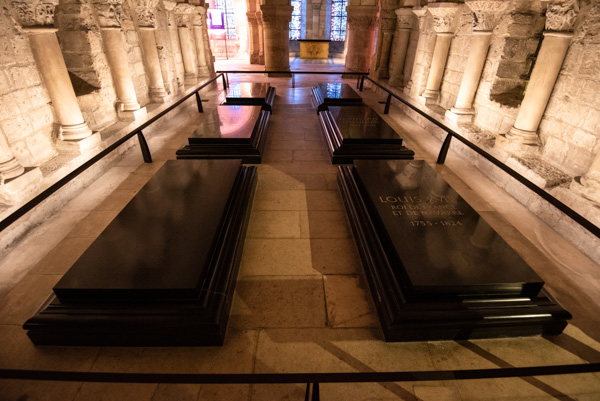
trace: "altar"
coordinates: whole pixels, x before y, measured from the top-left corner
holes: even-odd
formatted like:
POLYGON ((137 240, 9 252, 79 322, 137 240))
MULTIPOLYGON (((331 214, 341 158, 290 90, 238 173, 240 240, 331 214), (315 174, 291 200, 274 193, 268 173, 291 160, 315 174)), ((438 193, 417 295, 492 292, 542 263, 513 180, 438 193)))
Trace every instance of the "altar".
POLYGON ((300 59, 327 59, 329 55, 329 44, 330 40, 320 39, 301 39, 297 41, 300 43, 300 59))

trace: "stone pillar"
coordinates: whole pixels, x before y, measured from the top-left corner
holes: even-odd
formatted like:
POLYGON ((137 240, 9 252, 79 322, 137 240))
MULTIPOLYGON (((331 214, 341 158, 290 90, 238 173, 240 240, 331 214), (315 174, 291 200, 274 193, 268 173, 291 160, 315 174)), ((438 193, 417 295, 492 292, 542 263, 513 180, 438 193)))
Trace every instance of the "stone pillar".
POLYGON ((372 50, 373 36, 378 6, 347 6, 347 51, 345 61, 345 70, 349 72, 365 72, 369 69, 372 50))
POLYGON ((156 18, 155 16, 158 0, 137 0, 136 13, 142 50, 144 57, 145 67, 149 82, 149 93, 150 97, 153 102, 162 103, 166 101, 167 95, 165 88, 157 49, 156 36, 156 18))
POLYGON ((290 71, 289 60, 289 25, 291 18, 293 7, 289 5, 278 5, 264 4, 260 6, 262 12, 264 27, 265 67, 265 71, 290 71))
POLYGON ((451 41, 454 34, 454 17, 458 8, 458 4, 454 3, 430 3, 427 10, 433 15, 434 27, 437 36, 431 65, 425 90, 422 95, 425 100, 426 104, 432 104, 437 102, 439 98, 442 79, 449 52, 451 41))
POLYGON ((312 11, 312 20, 311 39, 323 39, 320 35, 320 24, 321 8, 323 3, 319 0, 314 0, 310 3, 312 11))
MULTIPOLYGON (((577 191, 584 197, 594 202, 595 206, 600 207, 600 151, 596 156, 586 174, 581 178, 581 182, 582 186, 578 186, 577 191)), ((573 188, 573 183, 570 187, 573 188)))
POLYGON ((402 87, 404 80, 404 66, 414 17, 412 8, 405 8, 398 8, 395 12, 397 18, 396 23, 396 31, 394 35, 394 39, 392 57, 392 62, 393 66, 390 72, 389 84, 396 87, 402 87))
POLYGON ((176 18, 181 49, 185 73, 184 81, 186 85, 195 85, 197 82, 197 57, 195 47, 192 42, 191 29, 192 25, 191 18, 194 12, 195 6, 185 3, 178 3, 175 8, 174 11, 176 18))
POLYGON ((546 16, 546 28, 544 32, 544 38, 522 102, 514 125, 506 135, 507 140, 514 143, 535 146, 540 146, 537 131, 568 49, 573 35, 573 31, 579 8, 576 0, 557 0, 549 4, 546 16))
POLYGON ((167 12, 169 35, 171 42, 173 60, 175 68, 175 72, 178 86, 178 90, 183 88, 185 78, 184 77, 183 59, 182 59, 180 43, 176 19, 174 12, 174 10, 177 4, 175 1, 161 0, 167 12))
POLYGON ((492 32, 501 13, 507 7, 507 2, 500 0, 467 0, 466 4, 473 12, 475 16, 474 23, 473 35, 469 46, 470 52, 463 75, 456 102, 454 107, 446 112, 446 116, 456 121, 463 122, 471 122, 475 114, 475 112, 472 106, 480 79, 482 74, 488 50, 491 40, 492 32))
POLYGON ((248 11, 246 14, 248 19, 250 64, 264 64, 264 48, 262 26, 262 13, 259 11, 248 11))
POLYGON ((122 0, 107 1, 94 1, 94 8, 98 17, 104 48, 110 68, 111 74, 117 97, 117 113, 120 120, 131 121, 146 115, 146 109, 140 107, 136 95, 128 60, 123 33, 121 26, 120 17, 122 10, 122 0))
POLYGON ((210 76, 212 77, 216 76, 214 64, 215 59, 211 50, 207 24, 207 17, 209 5, 207 1, 204 6, 205 10, 203 16, 204 14, 203 21, 202 32, 204 40, 203 39, 205 57, 210 76))
POLYGON ((206 23, 206 10, 203 6, 198 6, 192 20, 196 49, 198 60, 198 76, 206 76, 210 75, 210 71, 207 64, 207 58, 205 49, 204 36, 203 28, 206 23))
POLYGON ((379 18, 379 25, 376 49, 374 56, 372 68, 374 77, 378 79, 384 79, 389 78, 389 64, 392 41, 396 24, 396 17, 395 10, 398 5, 398 0, 381 0, 381 8, 379 18))
POLYGON ((4 183, 5 180, 17 177, 21 175, 25 172, 25 169, 13 155, 5 138, 4 135, 0 134, 0 185, 4 183))
POLYGON ((60 124, 59 138, 64 141, 75 141, 90 137, 93 133, 83 118, 68 72, 59 44, 54 25, 54 12, 57 2, 51 3, 24 2, 18 3, 14 1, 11 5, 12 14, 28 34, 33 54, 47 89, 60 124))
MULTIPOLYGON (((416 52, 418 53, 420 45, 422 47, 422 33, 425 28, 425 17, 427 13, 427 7, 413 7, 412 12, 417 16, 418 20, 419 36, 417 40, 416 52)), ((408 83, 404 89, 404 94, 410 95, 413 84, 413 78, 418 62, 418 58, 416 54, 411 71, 411 78, 408 83)))

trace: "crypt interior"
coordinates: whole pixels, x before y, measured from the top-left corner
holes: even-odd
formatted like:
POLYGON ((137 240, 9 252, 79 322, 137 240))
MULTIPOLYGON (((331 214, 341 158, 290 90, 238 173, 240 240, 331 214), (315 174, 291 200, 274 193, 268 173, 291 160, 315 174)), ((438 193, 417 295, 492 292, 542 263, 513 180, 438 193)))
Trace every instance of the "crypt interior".
MULTIPOLYGON (((47 0, 0 0, 0 269, 0 369, 25 371, 204 374, 261 374, 432 371, 573 365, 600 362, 600 75, 600 2, 596 0, 475 0, 453 1, 401 0, 47 0), (250 215, 224 345, 188 347, 34 346, 23 327, 53 291, 54 286, 127 204, 167 161, 172 160, 191 134, 225 98, 225 82, 269 83, 276 91, 250 215), (541 277, 549 294, 573 317, 560 335, 436 341, 386 342, 340 192, 310 89, 323 82, 346 83, 400 135, 408 148, 446 180, 541 277), (481 153, 453 138, 444 164, 436 162, 447 132, 434 122, 441 123, 481 149, 481 153), (87 162, 142 126, 144 130, 87 167, 87 162), (144 162, 139 139, 145 137, 152 155, 152 163, 144 162), (143 125, 188 95, 183 102, 150 125, 143 125), (199 112, 193 90, 218 77, 198 92, 203 111, 199 112), (275 73, 230 73, 218 78, 219 71, 274 71, 275 73), (326 43, 325 57, 317 56, 319 43, 326 43), (362 73, 369 73, 362 90, 358 89, 362 73), (516 176, 535 184, 535 192, 516 176), (481 154, 492 155, 500 167, 481 154), (289 71, 320 72, 293 75, 289 71)), ((597 400, 600 396, 600 372, 481 379, 320 384, 322 400, 597 400)), ((0 400, 303 400, 307 383, 270 384, 129 383, 8 378, 0 370, 0 400)))

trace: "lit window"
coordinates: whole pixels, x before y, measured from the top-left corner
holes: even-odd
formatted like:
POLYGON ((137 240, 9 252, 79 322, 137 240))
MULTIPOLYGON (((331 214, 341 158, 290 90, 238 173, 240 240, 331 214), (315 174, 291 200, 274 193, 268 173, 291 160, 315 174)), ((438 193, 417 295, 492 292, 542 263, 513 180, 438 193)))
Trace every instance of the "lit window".
POLYGON ((345 41, 346 32, 347 16, 346 8, 348 4, 348 0, 332 0, 331 23, 330 40, 335 41, 345 41))
POLYGON ((297 40, 301 38, 301 30, 302 8, 302 0, 291 0, 291 4, 293 7, 292 17, 289 26, 289 40, 297 40))
POLYGON ((235 39, 236 36, 235 33, 234 8, 232 0, 215 0, 215 8, 222 10, 223 16, 224 27, 227 39, 235 39))

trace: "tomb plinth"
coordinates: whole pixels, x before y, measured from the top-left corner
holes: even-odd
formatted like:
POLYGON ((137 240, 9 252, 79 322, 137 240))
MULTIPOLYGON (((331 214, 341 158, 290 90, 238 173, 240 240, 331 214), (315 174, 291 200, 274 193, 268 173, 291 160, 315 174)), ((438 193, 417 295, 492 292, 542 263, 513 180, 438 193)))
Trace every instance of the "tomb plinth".
POLYGON ((328 107, 329 110, 321 111, 319 117, 331 159, 334 164, 352 163, 353 159, 414 159, 414 152, 404 146, 402 138, 369 106, 362 105, 353 107, 335 106, 328 107))
POLYGON ((188 138, 188 145, 181 148, 176 152, 178 159, 222 159, 241 158, 244 163, 261 163, 262 155, 266 141, 270 112, 265 110, 260 106, 219 106, 216 110, 207 115, 205 121, 194 131, 194 135, 188 138))
POLYGON ((355 166, 339 166, 338 182, 384 333, 386 341, 454 340, 474 338, 504 337, 561 333, 571 316, 555 302, 544 289, 544 282, 528 265, 494 230, 486 220, 471 207, 431 168, 422 160, 368 160, 355 162, 355 166))
POLYGON ((329 46, 330 40, 320 39, 299 39, 298 41, 300 45, 300 59, 327 59, 329 56, 329 46))
POLYGON ((269 83, 255 83, 244 82, 240 83, 231 83, 228 89, 225 100, 221 105, 260 105, 265 110, 272 111, 272 109, 275 97, 275 87, 271 87, 269 83))
POLYGON ((342 83, 319 83, 316 87, 312 88, 312 91, 316 105, 317 113, 324 110, 327 110, 329 106, 351 106, 362 105, 362 99, 348 84, 342 83))
POLYGON ((35 315, 23 325, 33 343, 40 345, 84 345, 153 346, 222 345, 224 339, 256 181, 256 167, 241 166, 240 160, 169 160, 150 180, 109 225, 56 285, 51 296, 35 315))

